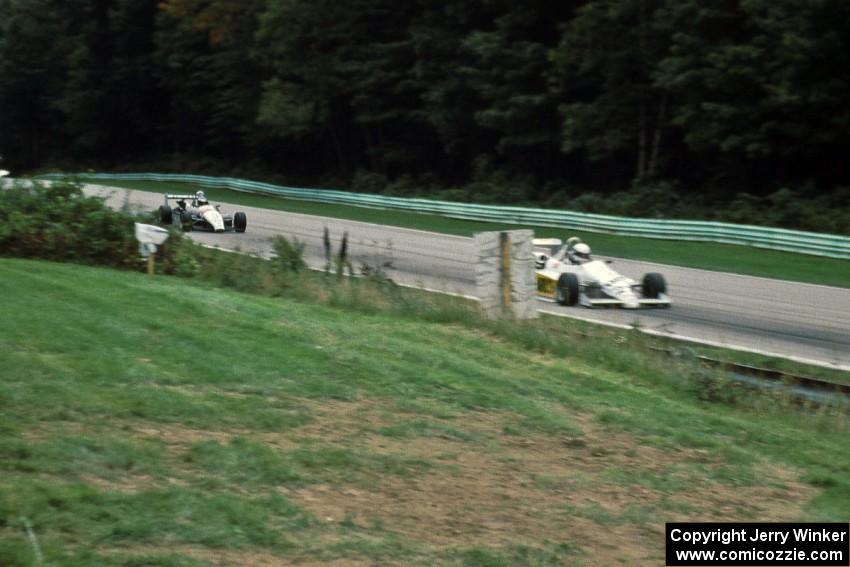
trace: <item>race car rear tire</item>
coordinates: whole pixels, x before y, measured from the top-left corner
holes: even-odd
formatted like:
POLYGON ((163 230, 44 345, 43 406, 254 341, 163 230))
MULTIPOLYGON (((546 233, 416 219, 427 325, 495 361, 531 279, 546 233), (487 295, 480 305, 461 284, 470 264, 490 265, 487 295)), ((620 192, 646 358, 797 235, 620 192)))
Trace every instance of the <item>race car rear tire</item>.
POLYGON ((662 274, 658 273, 646 273, 643 279, 642 286, 643 297, 653 299, 657 299, 660 294, 666 293, 666 283, 662 274))
POLYGON ((556 300, 560 305, 569 306, 573 306, 578 303, 579 295, 579 283, 576 274, 570 273, 564 273, 560 275, 556 288, 556 300))
POLYGON ((247 218, 245 212, 235 212, 233 219, 233 224, 235 231, 240 233, 245 232, 247 225, 247 218))
POLYGON ((159 213, 161 222, 166 225, 171 225, 173 221, 173 215, 171 207, 167 205, 163 205, 159 207, 159 213))

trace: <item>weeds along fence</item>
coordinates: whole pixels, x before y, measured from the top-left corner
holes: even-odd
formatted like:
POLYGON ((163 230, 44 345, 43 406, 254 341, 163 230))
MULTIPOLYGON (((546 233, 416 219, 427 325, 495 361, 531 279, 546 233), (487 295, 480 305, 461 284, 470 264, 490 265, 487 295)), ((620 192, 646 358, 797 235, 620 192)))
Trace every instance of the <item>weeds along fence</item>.
MULTIPOLYGON (((363 207, 427 213, 460 219, 568 229, 661 239, 712 242, 741 245, 850 260, 850 237, 776 228, 705 221, 654 219, 636 219, 590 213, 509 206, 483 205, 414 198, 407 198, 322 189, 295 188, 231 178, 176 174, 134 173, 109 174, 105 173, 89 173, 76 176, 103 181, 146 181, 184 183, 324 203, 342 204, 363 207)), ((71 178, 72 174, 48 174, 37 177, 43 179, 71 178)))

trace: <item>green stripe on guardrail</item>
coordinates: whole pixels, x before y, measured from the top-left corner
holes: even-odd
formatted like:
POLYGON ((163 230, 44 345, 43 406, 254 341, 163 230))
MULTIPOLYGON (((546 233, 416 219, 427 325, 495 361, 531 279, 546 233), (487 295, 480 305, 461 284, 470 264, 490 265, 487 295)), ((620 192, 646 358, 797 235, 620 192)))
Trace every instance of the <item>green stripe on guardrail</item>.
POLYGON ((117 174, 93 173, 88 174, 46 174, 36 178, 50 179, 77 176, 100 180, 150 181, 192 183, 199 185, 317 202, 343 204, 364 207, 413 211, 470 220, 551 227, 661 239, 699 241, 743 245, 850 260, 850 237, 776 228, 705 221, 653 219, 636 219, 572 211, 461 203, 413 198, 405 198, 320 189, 294 188, 230 178, 175 174, 117 174))

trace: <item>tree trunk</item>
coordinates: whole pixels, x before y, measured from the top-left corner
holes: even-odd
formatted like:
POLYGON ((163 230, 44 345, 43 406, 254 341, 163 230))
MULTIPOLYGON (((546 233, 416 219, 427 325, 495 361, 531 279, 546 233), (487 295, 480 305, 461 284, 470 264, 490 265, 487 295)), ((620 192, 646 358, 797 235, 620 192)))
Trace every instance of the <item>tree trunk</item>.
POLYGON ((31 123, 30 148, 31 160, 30 164, 40 164, 39 147, 39 139, 38 130, 34 119, 31 123))
MULTIPOLYGON (((639 89, 639 95, 641 98, 639 113, 638 152, 637 176, 638 180, 646 175, 647 155, 647 114, 646 89, 639 89)), ((647 44, 647 25, 646 0, 641 0, 638 9, 638 39, 639 63, 642 73, 646 72, 647 44)))
POLYGON ((657 118, 655 125, 650 159, 647 172, 648 176, 653 177, 656 171, 660 151, 660 147, 662 132, 666 115, 667 103, 667 94, 665 93, 662 97, 661 102, 659 106, 657 118))
POLYGON ((361 125, 363 136, 366 147, 366 154, 368 162, 369 171, 384 174, 381 166, 381 158, 378 152, 379 147, 376 143, 377 133, 364 122, 361 125))
POLYGON ((640 104, 639 115, 638 149, 637 178, 640 178, 644 176, 646 172, 646 167, 647 155, 646 157, 647 136, 646 103, 642 101, 640 104))
POLYGON ((333 109, 329 109, 327 127, 330 132, 332 143, 337 160, 338 168, 343 175, 347 174, 347 165, 345 160, 334 119, 333 118, 333 109))
POLYGON ((388 169, 384 151, 383 152, 384 145, 383 126, 383 122, 379 122, 377 128, 377 146, 379 154, 378 155, 378 162, 380 169, 380 173, 386 177, 388 176, 388 169))

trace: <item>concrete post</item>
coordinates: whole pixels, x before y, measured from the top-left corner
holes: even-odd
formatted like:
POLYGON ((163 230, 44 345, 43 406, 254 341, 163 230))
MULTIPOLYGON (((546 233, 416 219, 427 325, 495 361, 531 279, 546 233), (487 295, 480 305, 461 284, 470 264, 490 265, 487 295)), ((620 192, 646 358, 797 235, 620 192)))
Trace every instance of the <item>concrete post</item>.
POLYGON ((536 317, 536 289, 532 251, 533 230, 518 230, 514 231, 475 233, 474 238, 478 259, 476 266, 476 288, 482 310, 489 316, 494 318, 505 316, 524 319, 536 317))

